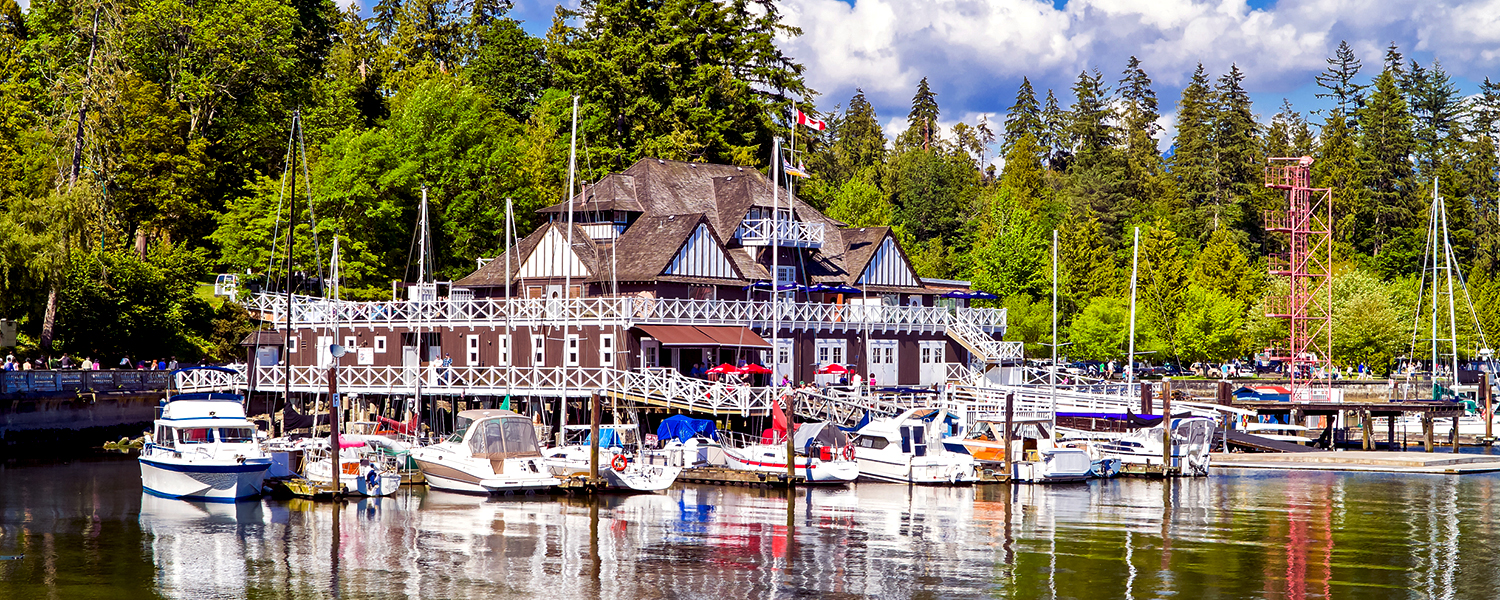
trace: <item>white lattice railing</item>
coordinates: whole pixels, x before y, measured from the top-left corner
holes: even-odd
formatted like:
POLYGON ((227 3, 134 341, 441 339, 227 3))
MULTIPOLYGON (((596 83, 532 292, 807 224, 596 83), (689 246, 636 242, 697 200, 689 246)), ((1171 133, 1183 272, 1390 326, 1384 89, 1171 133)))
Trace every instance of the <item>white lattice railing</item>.
POLYGON ((242 365, 231 367, 234 372, 227 372, 214 369, 193 369, 176 372, 172 387, 178 392, 237 392, 244 389, 246 385, 246 380, 242 365))
POLYGON ((746 219, 735 232, 735 237, 745 246, 761 246, 770 245, 774 242, 781 246, 811 248, 817 248, 823 245, 825 237, 824 224, 803 222, 785 219, 746 219))
MULTIPOLYGON (((413 394, 420 383, 424 394, 503 395, 507 394, 580 397, 618 385, 619 371, 614 369, 567 367, 467 367, 341 366, 338 370, 338 387, 341 393, 384 393, 413 394)), ((306 392, 325 392, 328 388, 328 368, 319 366, 291 366, 291 391, 306 392)), ((286 388, 287 369, 283 366, 259 366, 256 389, 276 393, 286 388)))
POLYGON ((1019 361, 1024 359, 1024 348, 1023 343, 994 340, 982 325, 971 320, 973 313, 957 313, 957 317, 945 330, 949 336, 956 340, 973 354, 976 361, 981 364, 993 364, 1008 361, 1019 361))
MULTIPOLYGON (((657 324, 730 325, 768 327, 775 321, 790 329, 890 330, 935 332, 962 323, 970 337, 989 339, 989 333, 1005 330, 1006 309, 834 304, 826 303, 638 298, 502 299, 372 302, 334 301, 295 295, 291 304, 291 320, 293 328, 324 327, 336 319, 341 326, 354 328, 480 325, 488 326, 509 325, 614 324, 626 325, 657 324)), ((248 308, 278 326, 286 322, 286 297, 262 294, 250 298, 248 308)), ((989 340, 1000 354, 1020 354, 1012 343, 989 340)))

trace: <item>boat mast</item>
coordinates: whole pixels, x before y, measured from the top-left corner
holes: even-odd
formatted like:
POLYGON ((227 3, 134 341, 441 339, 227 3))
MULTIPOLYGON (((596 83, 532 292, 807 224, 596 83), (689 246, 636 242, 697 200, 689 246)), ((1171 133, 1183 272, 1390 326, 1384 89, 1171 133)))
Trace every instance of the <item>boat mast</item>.
POLYGON ((1052 352, 1050 370, 1051 406, 1054 438, 1056 431, 1056 407, 1057 381, 1056 377, 1058 354, 1057 323, 1058 281, 1058 270, 1057 266, 1058 244, 1057 230, 1055 228, 1052 233, 1052 285, 1051 348, 1052 352))
MULTIPOLYGON (((780 388, 779 382, 775 380, 775 376, 781 374, 781 366, 779 352, 779 304, 778 300, 779 290, 779 226, 780 148, 780 138, 776 136, 773 140, 773 153, 771 169, 773 188, 773 205, 769 230, 771 239, 771 292, 770 296, 772 319, 772 360, 773 364, 772 389, 780 388)), ((780 402, 774 396, 773 401, 780 402)), ((789 455, 788 461, 792 460, 789 455)))
MULTIPOLYGON (((295 187, 296 177, 296 170, 293 166, 294 149, 289 149, 287 167, 291 177, 291 191, 288 197, 288 219, 285 268, 286 272, 285 289, 285 327, 283 344, 284 384, 284 405, 280 421, 281 434, 285 434, 284 419, 284 411, 290 407, 291 362, 290 355, 293 345, 291 320, 292 306, 292 248, 296 217, 295 201, 296 195, 295 187)), ((300 121, 300 108, 294 112, 292 126, 294 137, 300 121)), ((315 431, 316 422, 314 417, 313 426, 315 431)))
MULTIPOLYGON (((418 258, 419 266, 419 275, 416 283, 418 292, 417 297, 418 302, 422 301, 426 274, 427 227, 428 207, 427 201, 428 187, 424 182, 421 188, 421 202, 419 210, 418 234, 419 252, 418 258)), ((418 351, 418 358, 416 366, 417 374, 412 408, 415 415, 420 415, 423 403, 422 390, 425 374, 422 369, 424 346, 424 328, 419 317, 417 328, 417 338, 414 343, 418 351)), ((435 415, 436 408, 435 403, 429 417, 430 421, 435 424, 436 420, 435 415)), ((417 436, 420 428, 412 428, 412 436, 417 436)), ((408 296, 408 303, 413 302, 409 291, 408 296)))
POLYGON ((1135 227, 1133 237, 1132 266, 1130 301, 1129 346, 1129 354, 1126 367, 1127 384, 1134 383, 1134 367, 1135 345, 1136 337, 1135 333, 1138 264, 1139 236, 1139 227, 1135 227))
POLYGON ((561 301, 563 308, 563 322, 564 328, 563 337, 562 392, 561 397, 562 409, 559 421, 558 442, 560 447, 564 440, 564 430, 567 420, 569 382, 567 365, 569 353, 570 334, 569 316, 570 308, 568 304, 571 285, 573 246, 572 238, 574 223, 574 213, 573 208, 576 165, 577 120, 579 96, 573 96, 572 125, 570 137, 570 151, 568 181, 568 186, 565 196, 567 211, 566 253, 561 258, 564 265, 564 288, 561 301))
POLYGON ((340 493, 340 437, 341 405, 337 387, 339 363, 343 350, 339 344, 339 326, 337 306, 338 296, 337 280, 338 272, 338 236, 334 235, 330 269, 333 286, 331 310, 332 314, 331 339, 329 351, 330 364, 327 373, 329 395, 330 447, 330 469, 334 494, 340 493))
POLYGON ((506 200, 505 247, 506 283, 505 287, 506 345, 504 349, 506 353, 506 401, 511 397, 514 372, 513 364, 515 363, 512 314, 513 306, 511 300, 511 259, 513 216, 513 200, 508 196, 506 200))

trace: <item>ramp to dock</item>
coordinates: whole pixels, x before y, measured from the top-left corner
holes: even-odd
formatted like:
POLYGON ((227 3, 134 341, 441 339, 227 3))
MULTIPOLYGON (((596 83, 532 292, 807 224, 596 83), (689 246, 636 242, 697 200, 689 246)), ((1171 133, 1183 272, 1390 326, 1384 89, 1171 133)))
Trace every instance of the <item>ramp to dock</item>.
POLYGON ((1270 439, 1236 430, 1224 431, 1229 447, 1260 452, 1304 453, 1309 452, 1324 452, 1323 450, 1294 443, 1270 439))

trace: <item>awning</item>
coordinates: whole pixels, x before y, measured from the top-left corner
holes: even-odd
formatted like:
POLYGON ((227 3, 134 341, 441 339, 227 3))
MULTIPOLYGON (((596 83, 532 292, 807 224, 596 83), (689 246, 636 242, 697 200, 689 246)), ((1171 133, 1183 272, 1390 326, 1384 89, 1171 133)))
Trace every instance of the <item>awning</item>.
POLYGON ((697 329, 716 341, 717 345, 725 346, 770 348, 771 344, 746 327, 732 326, 698 326, 697 329))
POLYGON ((699 331, 697 327, 678 325, 641 325, 637 327, 644 331, 660 342, 664 346, 709 346, 720 345, 714 339, 699 331))
POLYGON ((770 344, 746 327, 734 326, 647 325, 636 326, 657 340, 664 346, 713 346, 756 347, 771 348, 770 344))

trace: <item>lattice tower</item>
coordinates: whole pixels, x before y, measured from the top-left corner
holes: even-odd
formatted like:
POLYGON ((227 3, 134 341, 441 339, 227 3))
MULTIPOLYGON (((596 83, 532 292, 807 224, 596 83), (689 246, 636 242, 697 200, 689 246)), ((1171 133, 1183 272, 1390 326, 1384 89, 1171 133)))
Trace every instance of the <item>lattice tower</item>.
POLYGON ((1285 277, 1290 285, 1286 297, 1267 297, 1267 317, 1287 319, 1289 333, 1286 347, 1273 349, 1273 358, 1282 362, 1288 372, 1292 401, 1324 401, 1330 398, 1332 361, 1330 357, 1333 331, 1332 310, 1332 190, 1325 188, 1311 188, 1310 181, 1311 157, 1271 158, 1265 172, 1265 186, 1285 191, 1287 202, 1285 209, 1269 210, 1264 213, 1265 231, 1284 237, 1284 252, 1270 254, 1268 264, 1270 275, 1285 277))

